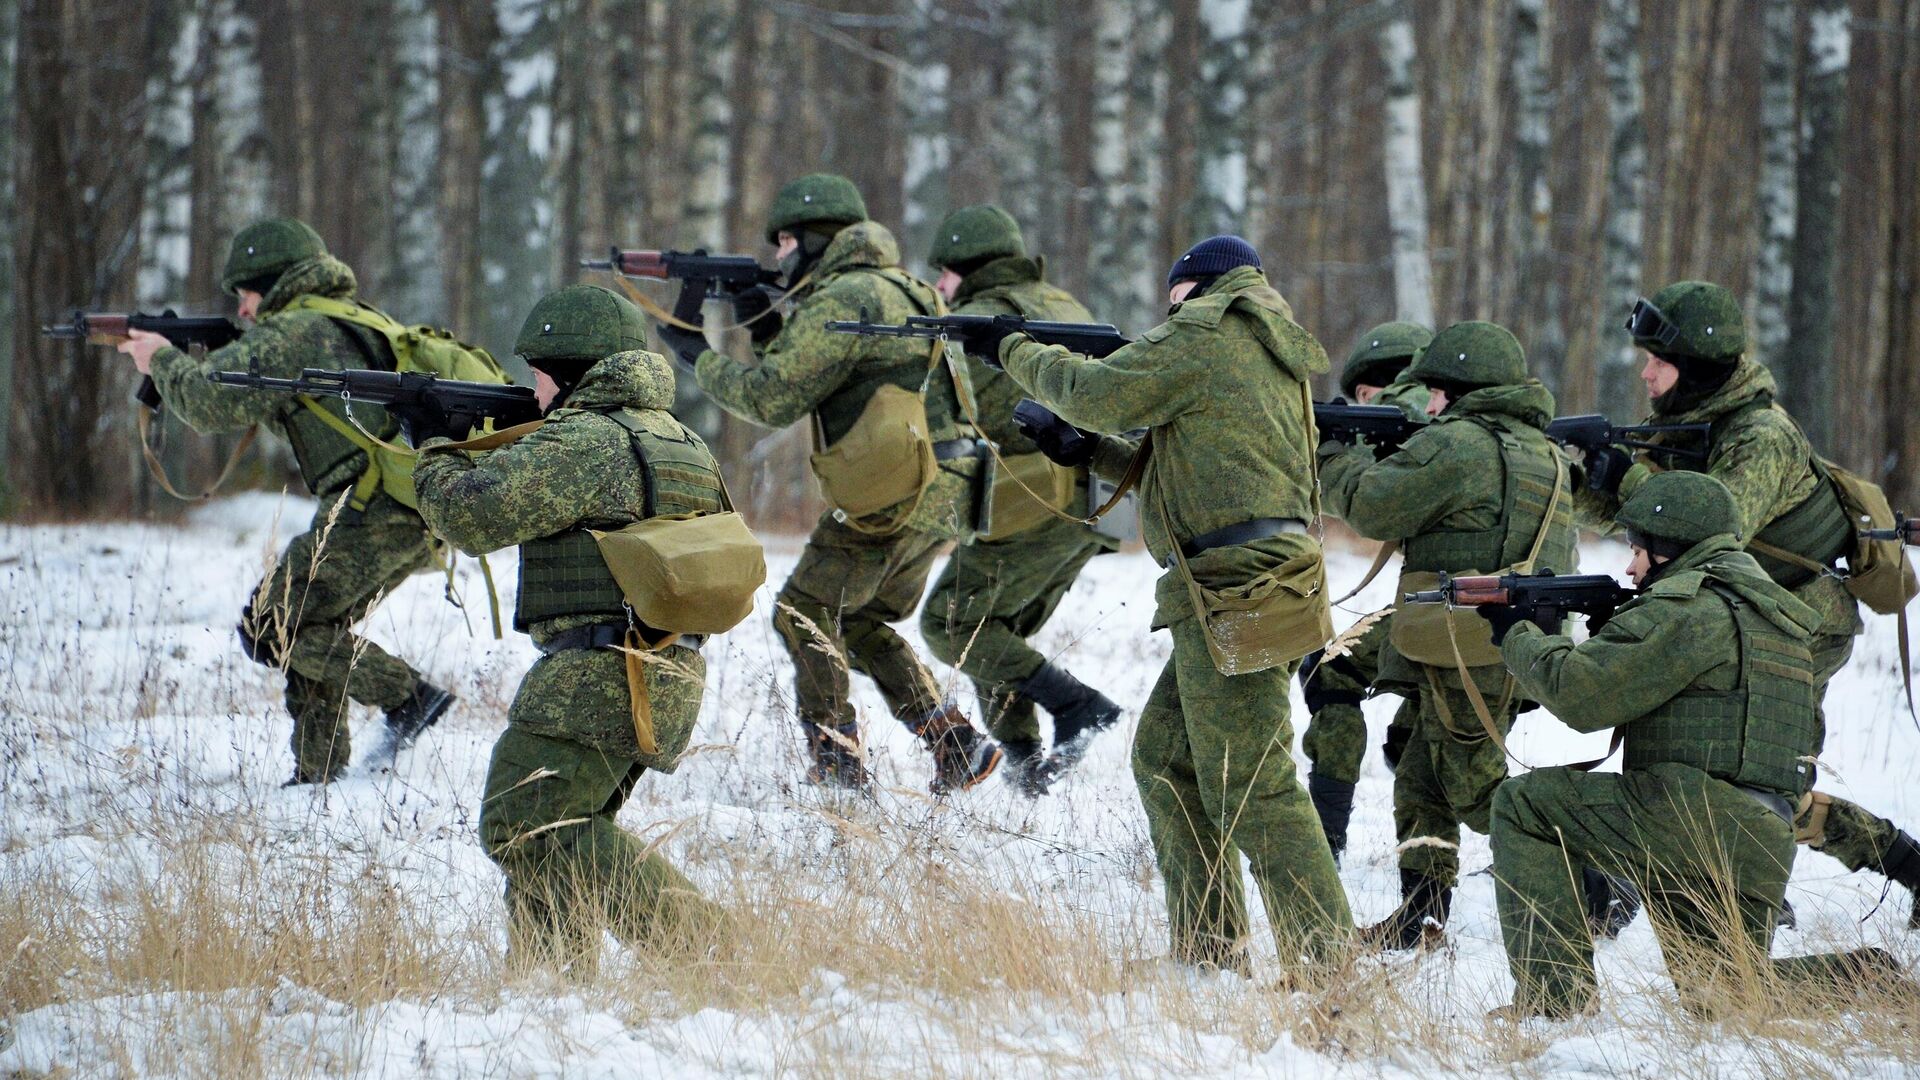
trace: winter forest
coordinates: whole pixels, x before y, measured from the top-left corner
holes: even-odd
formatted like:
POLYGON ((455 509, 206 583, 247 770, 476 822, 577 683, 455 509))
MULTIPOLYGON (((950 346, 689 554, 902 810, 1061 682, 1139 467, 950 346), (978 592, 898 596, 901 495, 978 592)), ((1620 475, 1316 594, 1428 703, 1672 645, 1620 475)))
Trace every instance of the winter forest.
MULTIPOLYGON (((1087 0, 1071 4, 1017 0, 268 0, 23 0, 0 9, 5 200, 0 390, 4 509, 31 517, 172 512, 139 463, 128 396, 135 373, 112 351, 41 339, 38 327, 77 308, 229 311, 215 281, 232 231, 263 213, 305 217, 359 274, 363 295, 406 321, 441 323, 505 356, 528 305, 611 245, 723 249, 772 257, 761 231, 766 203, 782 181, 817 168, 849 174, 922 272, 932 224, 951 207, 995 200, 1017 216, 1052 277, 1129 333, 1157 322, 1169 258, 1210 232, 1240 232, 1262 250, 1271 279, 1338 362, 1361 329, 1394 316, 1433 323, 1488 317, 1514 327, 1565 413, 1599 410, 1637 421, 1646 402, 1620 321, 1634 297, 1683 276, 1722 281, 1745 298, 1757 348, 1820 449, 1886 483, 1897 505, 1920 506, 1920 366, 1903 362, 1920 338, 1920 0, 1087 0)), ((799 527, 816 507, 804 467, 804 429, 772 434, 725 417, 686 385, 680 412, 709 435, 762 525, 799 527)), ((231 446, 173 428, 160 433, 169 469, 189 485, 208 482, 231 446)), ((244 482, 277 489, 288 475, 272 447, 240 473, 244 482)))

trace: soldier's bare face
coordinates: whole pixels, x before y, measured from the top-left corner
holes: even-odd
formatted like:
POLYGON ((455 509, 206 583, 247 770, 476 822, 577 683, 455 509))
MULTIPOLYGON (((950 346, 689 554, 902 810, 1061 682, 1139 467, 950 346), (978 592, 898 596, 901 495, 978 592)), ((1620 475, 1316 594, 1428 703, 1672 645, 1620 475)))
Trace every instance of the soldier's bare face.
POLYGON ((934 284, 936 290, 949 304, 953 301, 963 280, 962 276, 950 268, 943 268, 941 274, 934 284))
POLYGON ((1652 568, 1651 556, 1646 550, 1637 546, 1630 547, 1632 557, 1627 569, 1627 573, 1630 579, 1636 587, 1640 587, 1645 577, 1652 568))
POLYGON ((556 382, 545 372, 534 368, 536 399, 537 403, 543 412, 549 409, 559 393, 559 388, 556 382))
POLYGON ((258 311, 263 298, 262 294, 250 290, 240 289, 237 294, 239 299, 237 313, 240 319, 251 322, 257 318, 258 311))
POLYGON ((794 234, 783 231, 777 234, 776 260, 783 260, 798 250, 799 240, 794 234))
POLYGON ((1429 399, 1425 411, 1426 415, 1430 417, 1437 417, 1447 408, 1449 401, 1446 391, 1436 387, 1429 390, 1429 399))
POLYGON ((1382 387, 1362 383, 1355 386, 1355 393, 1359 404, 1365 405, 1370 403, 1381 391, 1382 387))
POLYGON ((1641 377, 1648 390, 1649 398, 1657 398, 1671 390, 1677 383, 1679 376, 1679 368, 1649 353, 1645 353, 1647 359, 1641 377))

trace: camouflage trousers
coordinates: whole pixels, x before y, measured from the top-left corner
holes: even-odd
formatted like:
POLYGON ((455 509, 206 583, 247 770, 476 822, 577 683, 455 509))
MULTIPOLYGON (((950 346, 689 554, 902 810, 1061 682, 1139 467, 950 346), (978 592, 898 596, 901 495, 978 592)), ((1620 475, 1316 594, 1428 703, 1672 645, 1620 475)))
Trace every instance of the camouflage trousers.
MULTIPOLYGON (((1795 840, 1839 861, 1850 870, 1881 869, 1883 854, 1891 849, 1900 832, 1898 826, 1852 802, 1817 791, 1803 807, 1795 823, 1795 840)), ((1816 671, 1816 693, 1823 703, 1827 685, 1850 657, 1854 643, 1853 635, 1819 635, 1812 641, 1816 671)), ((1823 749, 1826 724, 1823 704, 1818 725, 1822 737, 1815 756, 1823 749)))
MULTIPOLYGON (((1487 733, 1465 692, 1456 686, 1458 675, 1436 675, 1412 700, 1403 703, 1394 721, 1409 728, 1409 737, 1394 777, 1394 816, 1401 869, 1417 871, 1450 887, 1458 878, 1461 825, 1487 833, 1495 791, 1507 777, 1505 754, 1487 733)), ((1510 731, 1518 708, 1506 691, 1505 669, 1489 667, 1471 670, 1501 736, 1510 731)))
POLYGON ((294 722, 291 744, 298 777, 328 779, 350 762, 349 700, 385 710, 405 701, 420 678, 416 670, 351 629, 383 596, 433 560, 427 532, 418 515, 383 495, 373 500, 359 522, 329 521, 325 502, 307 532, 295 537, 251 595, 239 629, 244 647, 255 660, 283 668, 286 679, 285 702, 294 722))
POLYGON ((841 725, 855 722, 850 696, 850 669, 872 677, 895 718, 915 725, 941 704, 941 693, 930 672, 890 624, 908 618, 918 608, 928 578, 946 540, 927 533, 904 529, 886 537, 859 532, 827 514, 816 525, 794 570, 778 595, 773 622, 795 666, 797 711, 803 723, 841 725))
MULTIPOLYGON (((1391 615, 1378 621, 1350 646, 1350 651, 1330 661, 1322 659, 1315 663, 1310 672, 1303 668, 1303 695, 1310 714, 1301 745, 1314 774, 1352 785, 1359 781, 1369 736, 1361 703, 1371 695, 1378 673, 1381 652, 1391 631, 1391 615)), ((1395 765, 1408 734, 1399 714, 1387 732, 1386 748, 1390 765, 1395 765)))
POLYGON ((1053 519, 1007 540, 966 544, 956 549, 928 595, 920 623, 921 633, 934 657, 971 677, 991 734, 1001 742, 1039 742, 1040 735, 1034 701, 1015 692, 1015 685, 1037 671, 1047 660, 1026 641, 1046 623, 1092 556, 1114 549, 1111 541, 1081 524, 1053 519))
POLYGON ((505 874, 511 959, 518 963, 566 968, 585 975, 595 964, 600 931, 607 930, 629 946, 704 952, 723 936, 727 916, 644 839, 618 827, 616 817, 646 770, 672 772, 685 750, 698 713, 705 667, 697 651, 676 646, 663 651, 647 672, 657 754, 640 755, 635 739, 623 657, 614 651, 565 650, 542 658, 529 672, 512 705, 507 729, 493 747, 478 830, 485 851, 505 874))
POLYGON ((1180 961, 1230 964, 1246 938, 1247 922, 1240 856, 1247 858, 1277 939, 1283 966, 1303 955, 1316 960, 1336 959, 1351 941, 1351 914, 1325 836, 1291 758, 1288 685, 1294 665, 1230 677, 1216 670, 1197 620, 1188 616, 1172 620, 1173 653, 1144 706, 1133 748, 1132 767, 1166 893, 1173 956, 1180 961))
POLYGON ((1829 955, 1768 960, 1775 922, 1795 852, 1791 832, 1781 817, 1738 788, 1684 765, 1669 763, 1619 774, 1575 771, 1561 766, 1535 770, 1502 783, 1493 801, 1491 833, 1497 907, 1516 990, 1516 1003, 1529 1012, 1564 1015, 1584 1009, 1594 993, 1593 948, 1581 886, 1581 867, 1588 866, 1638 883, 1682 1003, 1697 1014, 1712 1014, 1716 999, 1767 969, 1787 979, 1836 981, 1849 969, 1829 955))

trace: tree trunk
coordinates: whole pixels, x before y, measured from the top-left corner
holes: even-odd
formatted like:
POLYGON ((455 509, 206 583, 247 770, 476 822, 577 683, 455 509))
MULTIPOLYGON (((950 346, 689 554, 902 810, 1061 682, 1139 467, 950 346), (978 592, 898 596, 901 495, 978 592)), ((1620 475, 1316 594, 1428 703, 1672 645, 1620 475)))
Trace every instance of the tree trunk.
POLYGON ((1111 270, 1131 282, 1132 304, 1112 313, 1122 324, 1143 330, 1157 323, 1167 301, 1162 268, 1172 260, 1165 252, 1163 205, 1170 172, 1165 156, 1170 148, 1167 124, 1172 75, 1167 66, 1171 49, 1171 17, 1157 0, 1133 0, 1135 34, 1131 88, 1128 105, 1129 129, 1134 135, 1127 147, 1127 176, 1134 178, 1128 198, 1122 258, 1111 270))
POLYGON ((1203 234, 1239 233, 1246 208, 1248 183, 1246 145, 1249 126, 1246 122, 1249 0, 1202 0, 1199 13, 1204 35, 1198 62, 1200 81, 1197 140, 1198 184, 1193 205, 1187 216, 1196 241, 1203 234))
POLYGON ((1531 371, 1555 391, 1560 389, 1565 344, 1558 270, 1550 248, 1553 205, 1547 169, 1551 147, 1552 92, 1548 82, 1545 0, 1516 0, 1512 10, 1512 74, 1516 104, 1514 134, 1515 187, 1510 206, 1515 216, 1514 231, 1520 242, 1515 286, 1522 291, 1513 310, 1522 317, 1515 328, 1526 343, 1531 371))
POLYGON ((1422 154, 1421 101, 1413 74, 1415 43, 1411 14, 1404 11, 1381 29, 1379 41, 1386 74, 1385 133, 1383 148, 1388 215, 1393 257, 1393 277, 1396 318, 1432 327, 1434 323, 1431 264, 1427 248, 1429 222, 1422 154))
POLYGON ((1607 207, 1604 230, 1606 271, 1599 323, 1602 356, 1598 399, 1602 408, 1614 417, 1630 417, 1640 411, 1635 377, 1638 351, 1622 328, 1623 317, 1641 291, 1644 219, 1643 207, 1647 149, 1643 113, 1642 63, 1639 50, 1640 0, 1609 0, 1598 27, 1598 49, 1606 74, 1611 135, 1607 168, 1607 207))
POLYGON ((1098 319, 1119 322, 1130 318, 1133 305, 1128 286, 1128 235, 1130 206, 1146 179, 1128 170, 1130 145, 1138 139, 1129 139, 1128 116, 1133 27, 1133 0, 1099 0, 1095 10, 1096 36, 1094 55, 1091 148, 1095 201, 1089 259, 1087 292, 1083 298, 1098 319))
POLYGON ((1894 81, 1888 128, 1894 140, 1889 165, 1893 191, 1908 194, 1892 209, 1888 240, 1885 305, 1888 313, 1884 376, 1885 450, 1882 468, 1873 475, 1885 485, 1894 505, 1912 511, 1920 502, 1920 426, 1909 419, 1920 411, 1920 365, 1910 361, 1920 343, 1920 200, 1911 197, 1908 187, 1920 172, 1920 133, 1911 121, 1920 106, 1920 0, 1900 0, 1898 33, 1892 46, 1894 81))
POLYGON ((435 0, 438 95, 438 212, 445 315, 454 331, 474 336, 482 333, 481 307, 483 263, 479 245, 488 133, 486 115, 496 64, 494 53, 500 36, 492 5, 456 0, 435 0))
POLYGON ((1783 403, 1793 412, 1817 449, 1830 448, 1834 282, 1837 241, 1840 229, 1839 200, 1851 27, 1847 0, 1817 0, 1810 12, 1803 73, 1804 112, 1802 128, 1805 134, 1796 172, 1797 207, 1792 260, 1792 291, 1788 307, 1788 338, 1783 361, 1774 372, 1783 378, 1783 403))
POLYGON ((1783 359, 1788 332, 1787 304, 1792 293, 1792 254, 1796 216, 1796 162, 1798 146, 1795 101, 1795 55, 1797 0, 1764 0, 1762 81, 1760 91, 1760 117, 1763 136, 1761 165, 1756 185, 1759 214, 1759 242, 1754 266, 1749 340, 1751 355, 1769 365, 1783 359))
MULTIPOLYGON (((0 214, 0 519, 9 515, 14 504, 11 464, 14 457, 11 433, 15 345, 14 330, 14 235, 16 214, 0 214)), ((14 68, 19 29, 17 4, 0 5, 0 205, 18 208, 14 179, 15 171, 14 136, 16 125, 14 68)))
POLYGON ((950 157, 948 90, 950 71, 946 58, 950 53, 941 44, 936 0, 900 0, 907 65, 900 76, 901 106, 906 118, 906 170, 903 178, 904 210, 900 239, 904 263, 922 271, 940 216, 950 207, 946 180, 950 157))

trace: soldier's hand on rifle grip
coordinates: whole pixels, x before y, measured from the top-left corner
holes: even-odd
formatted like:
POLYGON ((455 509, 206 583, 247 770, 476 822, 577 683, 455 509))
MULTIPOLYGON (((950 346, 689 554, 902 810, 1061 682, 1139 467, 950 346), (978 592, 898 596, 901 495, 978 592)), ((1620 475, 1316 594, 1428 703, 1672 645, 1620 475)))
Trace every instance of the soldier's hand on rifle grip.
POLYGON ((703 333, 670 324, 656 324, 656 332, 670 353, 678 362, 689 370, 693 370, 698 359, 709 347, 703 333))
POLYGON ((994 370, 1004 370, 999 356, 1001 344, 1006 337, 1018 332, 1015 328, 995 322, 967 330, 961 340, 963 350, 994 370))
POLYGON ((1034 442, 1040 451, 1055 463, 1065 467, 1075 468, 1089 464, 1098 448, 1098 436, 1069 424, 1036 401, 1024 399, 1014 409, 1015 423, 1020 432, 1034 442))
POLYGON ((143 375, 150 375, 152 357, 161 348, 169 344, 168 339, 160 334, 135 328, 128 328, 126 339, 115 346, 116 350, 131 357, 137 370, 143 375))
POLYGON ((444 410, 426 404, 402 405, 396 403, 387 406, 389 413, 397 422, 401 435, 409 445, 417 448, 429 439, 440 437, 464 439, 475 425, 474 419, 450 416, 444 410))
POLYGON ((774 292, 765 286, 753 286, 732 294, 732 304, 736 323, 746 327, 754 344, 762 345, 776 337, 783 327, 783 318, 774 308, 774 292))
POLYGON ((1617 494, 1624 475, 1633 465, 1631 456, 1618 445, 1608 445, 1586 451, 1584 463, 1588 490, 1610 494, 1617 494))
MULTIPOLYGON (((1504 604, 1482 604, 1475 607, 1476 613, 1492 625, 1492 641, 1496 646, 1501 645, 1509 632, 1521 622, 1533 621, 1540 624, 1540 618, 1513 606, 1504 604)), ((1541 626, 1551 632, 1557 631, 1559 622, 1558 613, 1553 613, 1553 627, 1541 626)))

